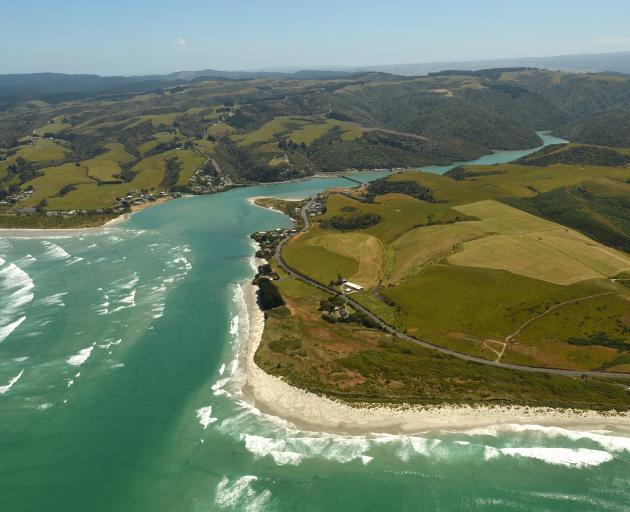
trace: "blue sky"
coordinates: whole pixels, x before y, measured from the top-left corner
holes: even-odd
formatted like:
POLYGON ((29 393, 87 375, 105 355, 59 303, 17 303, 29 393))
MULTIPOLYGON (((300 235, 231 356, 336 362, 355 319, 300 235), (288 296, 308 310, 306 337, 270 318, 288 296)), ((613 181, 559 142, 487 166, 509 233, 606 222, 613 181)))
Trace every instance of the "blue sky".
POLYGON ((274 0, 259 1, 247 0, 120 0, 98 1, 92 0, 22 1, 0 0, 0 74, 45 71, 110 74, 139 74, 201 69, 252 69, 286 67, 311 68, 315 67, 368 65, 608 52, 630 50, 630 2, 626 0, 524 0, 451 0, 446 2, 417 0, 320 0, 313 2, 274 0))

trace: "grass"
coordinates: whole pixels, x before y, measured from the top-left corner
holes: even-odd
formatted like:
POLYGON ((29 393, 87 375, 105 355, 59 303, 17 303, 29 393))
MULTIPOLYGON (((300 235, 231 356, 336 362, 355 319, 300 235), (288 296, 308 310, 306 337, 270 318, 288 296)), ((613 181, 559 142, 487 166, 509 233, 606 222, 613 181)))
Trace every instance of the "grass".
POLYGON ((192 150, 185 150, 172 150, 145 158, 132 168, 132 171, 139 173, 130 181, 132 187, 140 189, 153 190, 160 189, 160 185, 164 179, 165 161, 171 158, 177 158, 182 165, 179 178, 177 184, 182 185, 186 184, 192 174, 205 160, 203 156, 192 150))
POLYGON ((137 148, 140 153, 144 155, 146 153, 154 149, 157 144, 164 142, 171 142, 175 140, 177 134, 170 132, 159 132, 154 134, 152 140, 146 142, 138 146, 137 148))
POLYGON ((48 204, 47 209, 52 210, 91 209, 106 208, 110 207, 115 203, 117 198, 124 196, 135 187, 128 183, 112 185, 104 185, 100 186, 94 182, 84 184, 80 184, 76 186, 76 190, 71 191, 62 197, 52 197, 47 200, 48 204))
POLYGON ((33 131, 34 135, 42 137, 47 133, 57 134, 71 127, 71 125, 63 122, 66 118, 63 114, 54 118, 48 123, 39 128, 38 128, 33 131))
POLYGON ((331 194, 327 201, 327 213, 316 220, 325 220, 335 216, 360 213, 377 213, 382 220, 374 226, 351 233, 332 230, 323 230, 315 228, 308 233, 297 237, 286 246, 283 254, 287 262, 320 281, 326 283, 340 276, 366 286, 374 286, 384 277, 385 269, 388 268, 387 244, 397 237, 419 225, 426 224, 430 217, 436 222, 451 221, 458 217, 465 217, 446 206, 427 203, 408 196, 391 194, 379 197, 379 202, 375 204, 364 203, 340 194, 331 194))
POLYGON ((612 291, 617 293, 574 305, 564 306, 530 325, 506 348, 504 360, 526 364, 584 369, 596 369, 613 355, 610 350, 570 347, 566 342, 569 337, 600 331, 628 338, 622 322, 628 322, 626 310, 630 294, 611 289, 605 281, 584 282, 568 286, 562 286, 513 274, 505 271, 435 264, 426 268, 416 276, 396 287, 383 289, 382 293, 397 304, 405 314, 404 326, 410 334, 456 350, 489 358, 497 357, 483 342, 489 340, 503 341, 528 320, 544 312, 552 306, 569 300, 612 291), (556 350, 549 350, 551 346, 544 343, 551 339, 556 345, 556 350), (606 316, 598 308, 609 302, 606 316))
POLYGON ((477 217, 481 220, 463 222, 462 225, 474 227, 490 235, 464 243, 462 250, 449 258, 449 262, 460 265, 492 268, 506 270, 519 274, 560 284, 570 284, 578 281, 613 276, 630 267, 630 257, 592 240, 572 230, 495 201, 484 201, 455 208, 466 215, 477 217))
POLYGON ((335 280, 340 276, 348 276, 353 275, 358 272, 359 267, 357 259, 334 252, 321 245, 309 243, 310 238, 303 235, 295 238, 283 248, 283 257, 288 265, 299 269, 319 282, 326 283, 335 280))
POLYGON ((304 122, 290 117, 280 116, 266 123, 261 127, 254 131, 240 135, 233 135, 233 139, 238 142, 247 145, 251 145, 272 140, 279 135, 284 133, 303 124, 304 122))
POLYGON ((121 164, 129 162, 134 159, 125 149, 123 145, 119 143, 110 143, 105 146, 108 150, 105 154, 100 155, 93 159, 81 162, 83 166, 87 167, 88 171, 88 175, 102 181, 113 180, 121 171, 121 164))
POLYGON ((503 361, 530 364, 544 363, 551 366, 580 369, 588 368, 597 369, 614 366, 614 362, 621 353, 630 356, 629 352, 598 346, 578 346, 567 343, 570 338, 587 339, 602 334, 611 339, 630 341, 628 330, 630 326, 630 317, 628 317, 628 304, 630 293, 604 295, 575 303, 571 303, 558 308, 549 314, 528 325, 519 335, 516 343, 511 343, 503 361))
POLYGON ((126 130, 133 128, 147 121, 151 123, 154 127, 161 126, 173 126, 174 122, 180 114, 176 112, 171 113, 151 115, 144 115, 136 116, 133 121, 127 124, 124 128, 126 130))
POLYGON ((486 199, 496 199, 510 196, 529 197, 538 192, 546 192, 564 186, 575 185, 584 181, 606 177, 616 180, 627 180, 630 176, 630 170, 625 168, 560 164, 547 167, 535 167, 513 164, 501 164, 489 166, 466 166, 467 170, 474 172, 474 177, 463 180, 455 180, 445 175, 439 175, 423 172, 401 172, 388 179, 395 181, 414 181, 431 189, 438 200, 454 205, 462 205, 486 199))
POLYGON ((576 379, 505 370, 467 362, 428 350, 408 342, 398 341, 383 333, 364 329, 354 324, 337 323, 331 326, 321 320, 318 305, 323 296, 320 292, 281 273, 278 285, 288 306, 269 311, 261 343, 255 355, 255 362, 269 373, 280 376, 291 384, 318 394, 326 395, 348 402, 377 402, 431 404, 517 404, 531 406, 569 407, 625 410, 630 408, 630 396, 621 386, 601 381, 576 379))
POLYGON ((374 204, 361 202, 340 194, 331 194, 327 201, 327 212, 321 219, 328 219, 333 216, 344 215, 350 207, 355 209, 354 213, 375 213, 381 217, 381 222, 362 231, 376 237, 384 243, 388 244, 399 236, 419 225, 426 225, 429 221, 429 216, 432 216, 433 222, 451 222, 458 218, 465 218, 463 214, 456 212, 446 205, 429 203, 402 194, 390 194, 379 196, 374 204))
POLYGON ((287 138, 298 144, 304 143, 307 147, 316 140, 329 132, 333 127, 339 127, 341 131, 340 139, 344 141, 348 141, 355 140, 361 137, 363 133, 360 127, 352 123, 332 119, 321 123, 310 124, 303 127, 290 133, 287 138))
POLYGON ((64 164, 59 166, 49 167, 42 170, 42 175, 30 181, 29 184, 33 186, 34 192, 29 198, 23 201, 21 205, 26 206, 34 206, 44 199, 49 200, 52 196, 57 195, 62 188, 67 185, 95 183, 88 176, 87 169, 82 166, 77 166, 74 164, 64 164))
POLYGON ((177 153, 177 157, 182 166, 177 183, 178 186, 185 186, 192 176, 195 170, 199 169, 206 159, 206 158, 196 151, 188 150, 179 150, 177 153))
POLYGON ((571 256, 528 236, 512 235, 496 235, 481 238, 464 243, 462 249, 448 258, 449 263, 473 267, 482 267, 509 271, 517 274, 558 284, 568 284, 589 279, 604 278, 602 274, 585 265, 571 256))
POLYGON ((385 258, 385 251, 383 245, 376 237, 360 232, 354 232, 342 233, 327 230, 323 232, 318 231, 314 236, 304 235, 288 245, 283 253, 287 263, 300 269, 324 283, 335 280, 339 274, 346 279, 366 287, 375 286, 381 280, 385 258))
POLYGON ((236 130, 232 127, 224 123, 215 123, 208 127, 206 131, 207 135, 211 135, 217 137, 231 134, 236 130))
POLYGON ((101 226, 106 222, 116 217, 116 215, 102 214, 104 215, 84 215, 64 218, 60 217, 49 217, 41 215, 0 215, 0 228, 23 229, 69 229, 101 226))
POLYGON ((68 152, 61 144, 51 140, 38 139, 34 145, 29 144, 18 147, 16 153, 5 160, 0 162, 0 178, 6 176, 6 169, 15 162, 18 157, 22 157, 30 163, 35 164, 39 164, 47 162, 54 162, 66 159, 68 152))
POLYGON ((486 235, 483 231, 477 229, 470 225, 462 225, 462 222, 457 224, 425 226, 413 229, 405 233, 390 244, 390 263, 387 272, 388 282, 393 283, 398 283, 416 274, 422 266, 438 258, 450 254, 452 250, 464 241, 470 240, 486 235))

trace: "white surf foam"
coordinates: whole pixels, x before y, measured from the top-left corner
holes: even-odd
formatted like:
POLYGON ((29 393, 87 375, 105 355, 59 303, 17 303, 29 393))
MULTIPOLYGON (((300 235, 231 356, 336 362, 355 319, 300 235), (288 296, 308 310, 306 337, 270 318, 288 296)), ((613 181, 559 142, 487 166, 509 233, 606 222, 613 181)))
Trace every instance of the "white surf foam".
POLYGON ((61 293, 54 294, 43 298, 38 302, 43 305, 54 305, 63 307, 65 304, 62 298, 69 292, 59 292, 61 293))
POLYGON ((0 303, 0 342, 4 341, 17 327, 23 323, 26 318, 22 311, 24 307, 33 300, 34 295, 33 291, 35 287, 34 283, 28 273, 14 263, 11 263, 0 269, 0 289, 8 293, 1 298, 0 303), (20 314, 19 318, 16 318, 15 314, 20 314))
POLYGON ((118 306, 108 311, 110 313, 114 313, 126 309, 131 308, 136 306, 135 297, 136 299, 136 289, 132 289, 129 294, 118 300, 118 306))
POLYGON ((139 281, 139 278, 137 272, 134 272, 128 282, 123 283, 121 287, 122 288, 128 290, 135 288, 135 287, 139 281))
POLYGON ((77 354, 72 356, 67 359, 67 363, 73 366, 79 366, 85 363, 85 362, 90 356, 95 346, 93 345, 80 350, 77 354))
POLYGON ((250 475, 239 477, 236 481, 232 481, 224 476, 217 486, 215 494, 215 503, 221 508, 231 508, 241 510, 245 512, 255 512, 261 510, 269 501, 271 497, 271 492, 266 489, 257 493, 251 485, 259 479, 256 476, 250 475))
POLYGON ((13 386, 22 376, 24 369, 22 369, 18 374, 9 381, 7 385, 3 386, 0 386, 0 394, 4 394, 8 392, 13 386))
POLYGON ((105 349, 108 350, 113 346, 115 346, 119 345, 122 341, 122 339, 118 339, 116 340, 106 340, 106 344, 101 344, 95 345, 99 348, 105 349))
POLYGON ((4 341, 26 318, 26 316, 22 316, 13 322, 2 326, 0 326, 0 342, 4 341))
POLYGON ((33 290, 35 287, 34 283, 28 273, 13 263, 11 263, 0 269, 0 288, 10 293, 3 298, 2 317, 0 321, 9 319, 24 306, 33 300, 34 295, 33 290))
POLYGON ((376 436, 373 442, 379 445, 387 445, 393 449, 400 460, 407 462, 412 456, 422 455, 426 456, 430 455, 441 442, 439 439, 429 439, 417 436, 395 435, 382 434, 376 436))
POLYGON ((202 426, 203 426, 204 430, 212 423, 216 422, 217 418, 212 417, 212 406, 207 406, 196 410, 196 414, 199 421, 202 426))
POLYGON ((530 433, 552 438, 559 437, 565 437, 573 441, 588 440, 595 442, 605 449, 612 451, 630 451, 630 437, 626 437, 598 432, 572 430, 560 427, 535 425, 533 424, 526 425, 518 424, 507 424, 468 430, 464 433, 471 435, 483 435, 496 436, 502 432, 523 433, 530 433))
POLYGON ((358 459, 364 464, 369 463, 373 458, 366 453, 371 449, 370 439, 363 436, 338 436, 333 434, 308 437, 287 435, 277 431, 272 437, 252 434, 241 434, 241 439, 244 443, 247 450, 257 458, 271 456, 275 463, 279 465, 296 465, 306 458, 322 458, 341 463, 347 463, 358 459))
MULTIPOLYGON (((15 264, 21 267, 27 266, 35 262, 37 262, 37 259, 33 256, 29 254, 26 254, 25 256, 17 260, 16 260, 15 264)), ((5 262, 1 262, 0 264, 2 264, 5 262)))
POLYGON ((54 243, 47 241, 42 241, 42 243, 47 249, 45 255, 53 259, 66 259, 70 257, 70 254, 65 251, 62 247, 54 243))
POLYGON ((569 448, 541 447, 495 448, 489 446, 485 448, 484 457, 486 461, 497 457, 501 455, 508 456, 517 456, 539 460, 549 464, 560 465, 571 467, 582 467, 597 466, 613 459, 613 455, 605 451, 582 448, 573 449, 569 448))

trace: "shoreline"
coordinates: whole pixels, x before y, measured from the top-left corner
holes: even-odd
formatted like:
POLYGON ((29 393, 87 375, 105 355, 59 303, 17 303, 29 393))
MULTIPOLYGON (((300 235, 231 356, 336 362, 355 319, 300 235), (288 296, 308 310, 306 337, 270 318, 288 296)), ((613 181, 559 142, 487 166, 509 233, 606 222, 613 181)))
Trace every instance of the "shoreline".
POLYGON ((175 198, 160 198, 155 201, 141 205, 132 206, 131 211, 119 215, 97 226, 73 228, 0 228, 0 237, 24 238, 29 237, 61 236, 97 232, 99 232, 125 222, 129 220, 133 214, 157 205, 165 203, 175 198))
POLYGON ((246 380, 242 390, 244 398, 262 412, 290 422, 302 430, 353 435, 372 433, 383 433, 401 435, 441 430, 462 431, 483 427, 517 425, 532 425, 590 430, 611 430, 630 437, 630 413, 602 412, 583 410, 571 410, 518 406, 470 406, 466 405, 422 406, 411 405, 403 406, 372 405, 354 406, 309 392, 292 386, 280 378, 267 373, 254 362, 254 355, 261 341, 265 323, 264 316, 257 303, 255 285, 248 281, 243 285, 249 323, 249 331, 245 351, 245 364, 246 380))
POLYGON ((274 208, 262 206, 256 203, 256 200, 260 199, 264 199, 273 198, 272 196, 251 196, 246 199, 249 204, 253 206, 267 210, 269 210, 280 214, 285 216, 287 215, 283 212, 274 208))

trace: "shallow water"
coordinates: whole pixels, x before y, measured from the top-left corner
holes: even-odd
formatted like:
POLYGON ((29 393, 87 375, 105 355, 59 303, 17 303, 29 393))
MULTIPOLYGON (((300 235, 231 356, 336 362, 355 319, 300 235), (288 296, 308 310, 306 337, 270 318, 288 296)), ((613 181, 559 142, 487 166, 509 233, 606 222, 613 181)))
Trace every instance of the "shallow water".
POLYGON ((345 184, 343 179, 323 179, 240 189, 217 195, 181 199, 135 214, 129 222, 104 232, 62 237, 0 240, 0 511, 65 511, 364 510, 626 510, 630 499, 630 440, 610 432, 587 433, 558 428, 509 426, 462 432, 434 432, 408 436, 375 435, 345 436, 302 432, 281 420, 263 415, 238 397, 243 374, 235 361, 248 327, 241 283, 252 276, 250 232, 288 225, 284 216, 248 205, 245 198, 258 195, 306 196, 326 187, 345 184))

